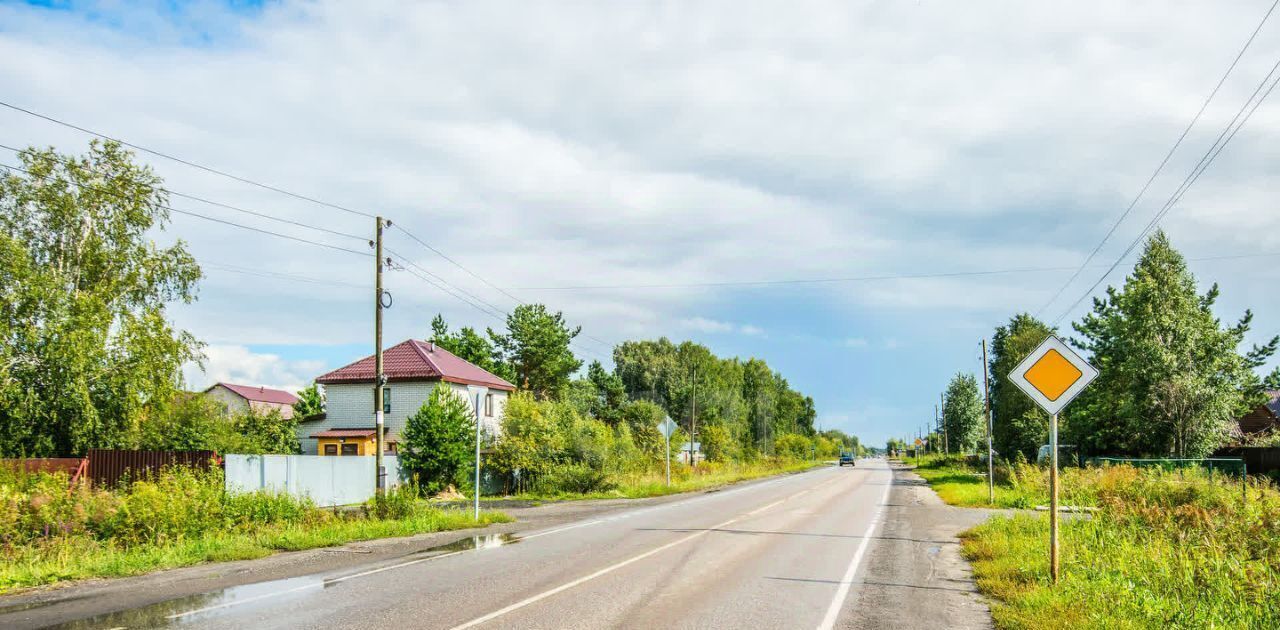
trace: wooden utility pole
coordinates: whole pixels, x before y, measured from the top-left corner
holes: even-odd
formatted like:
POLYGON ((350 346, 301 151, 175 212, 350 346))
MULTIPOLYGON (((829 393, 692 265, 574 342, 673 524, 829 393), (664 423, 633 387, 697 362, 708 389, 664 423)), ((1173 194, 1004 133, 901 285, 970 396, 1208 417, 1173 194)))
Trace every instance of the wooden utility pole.
POLYGON ((940 406, 942 410, 940 413, 940 427, 942 431, 944 439, 944 454, 949 455, 949 430, 945 423, 945 393, 940 393, 940 406))
POLYGON ((988 476, 989 504, 994 505, 994 483, 993 474, 994 470, 993 459, 992 434, 993 428, 991 403, 990 398, 986 343, 985 337, 981 342, 982 347, 984 384, 984 391, 986 418, 986 437, 988 449, 988 476))
POLYGON ((375 488, 378 495, 385 493, 384 443, 384 387, 386 380, 383 367, 382 332, 383 298, 383 236, 384 220, 379 215, 376 219, 375 268, 375 373, 374 396, 375 418, 375 488))

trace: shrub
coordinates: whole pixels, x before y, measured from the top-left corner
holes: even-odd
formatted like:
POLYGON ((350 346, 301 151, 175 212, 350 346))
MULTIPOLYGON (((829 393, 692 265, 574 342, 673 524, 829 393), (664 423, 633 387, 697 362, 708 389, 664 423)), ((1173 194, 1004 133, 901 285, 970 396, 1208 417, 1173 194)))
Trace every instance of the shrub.
POLYGON ((788 433, 780 436, 774 441, 775 452, 780 456, 796 460, 805 459, 809 459, 812 455, 812 442, 807 438, 801 435, 788 433))
POLYGON ((617 485, 606 472, 596 469, 584 464, 567 464, 558 467, 538 480, 537 489, 541 492, 552 493, 577 493, 581 494, 605 492, 615 489, 617 485))

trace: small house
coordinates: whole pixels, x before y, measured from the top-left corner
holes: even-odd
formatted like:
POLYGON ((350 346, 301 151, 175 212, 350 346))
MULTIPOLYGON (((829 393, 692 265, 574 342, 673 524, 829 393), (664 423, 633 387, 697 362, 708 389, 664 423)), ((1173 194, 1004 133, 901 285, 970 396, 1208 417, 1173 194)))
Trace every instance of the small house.
POLYGON ((218 382, 204 391, 204 394, 222 403, 230 414, 239 414, 251 411, 255 413, 265 413, 277 410, 284 419, 292 418, 294 411, 293 405, 300 400, 293 394, 283 390, 255 386, 218 382))
MULTIPOLYGON (((477 395, 480 400, 479 416, 483 430, 497 436, 509 394, 515 390, 514 385, 430 342, 410 339, 390 347, 383 351, 383 370, 386 380, 383 390, 384 437, 387 453, 395 453, 400 433, 408 418, 421 408, 435 387, 444 385, 469 402, 474 414, 477 395)), ((322 455, 376 455, 376 439, 374 407, 375 357, 371 355, 318 377, 315 381, 326 389, 326 413, 322 416, 300 423, 298 434, 303 453, 322 455)))

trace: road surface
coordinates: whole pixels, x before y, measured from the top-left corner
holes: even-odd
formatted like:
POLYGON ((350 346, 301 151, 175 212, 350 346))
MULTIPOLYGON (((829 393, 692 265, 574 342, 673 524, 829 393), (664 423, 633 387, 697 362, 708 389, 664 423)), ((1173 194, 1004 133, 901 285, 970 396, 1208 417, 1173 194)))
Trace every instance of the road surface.
POLYGON ((985 627, 988 616, 973 592, 954 546, 955 514, 963 512, 928 502, 932 492, 892 470, 884 460, 864 460, 855 468, 830 467, 657 504, 647 504, 538 530, 482 536, 417 554, 319 574, 248 584, 85 617, 60 618, 57 605, 0 608, 0 625, 12 627, 117 628, 166 627, 231 628, 688 628, 985 627))

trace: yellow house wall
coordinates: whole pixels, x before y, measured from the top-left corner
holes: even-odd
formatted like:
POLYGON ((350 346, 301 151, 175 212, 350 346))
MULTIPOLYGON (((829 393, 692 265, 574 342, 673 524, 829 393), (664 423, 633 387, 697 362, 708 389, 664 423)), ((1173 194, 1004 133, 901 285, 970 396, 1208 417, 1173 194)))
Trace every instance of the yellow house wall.
POLYGON ((338 456, 341 456, 341 444, 357 443, 357 456, 374 455, 376 447, 375 442, 373 437, 365 438, 352 437, 354 438, 317 438, 317 455, 325 455, 325 446, 331 444, 336 445, 338 452, 338 456))

